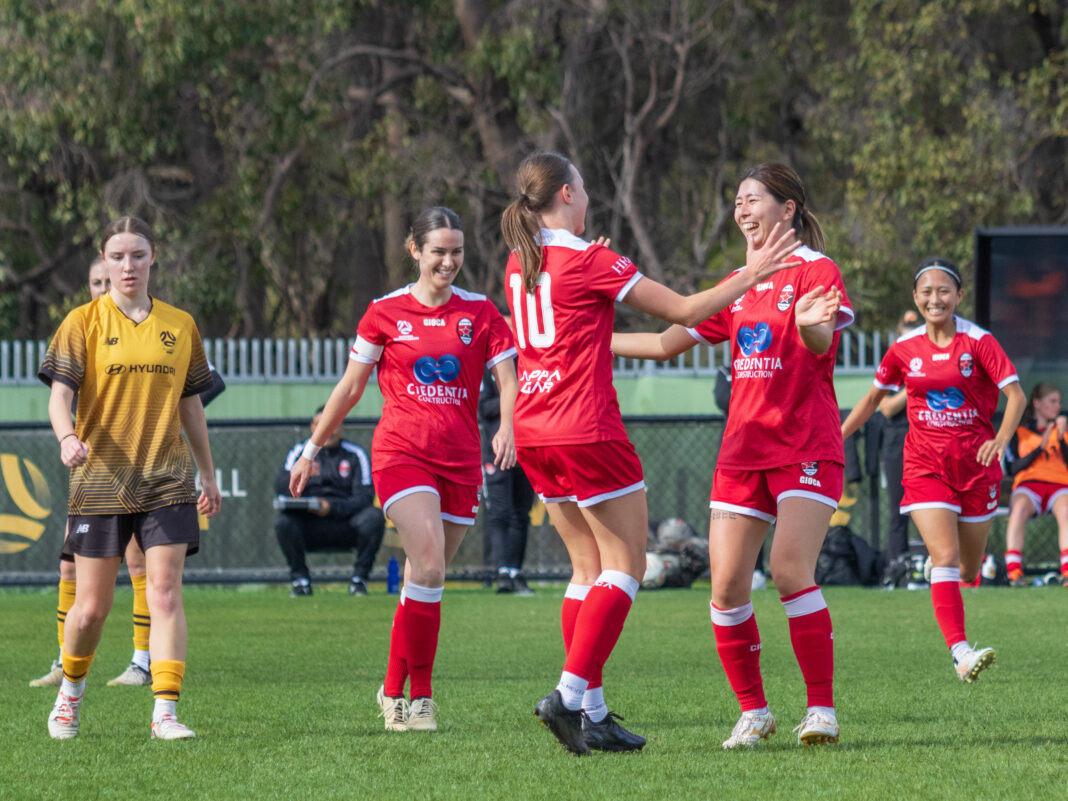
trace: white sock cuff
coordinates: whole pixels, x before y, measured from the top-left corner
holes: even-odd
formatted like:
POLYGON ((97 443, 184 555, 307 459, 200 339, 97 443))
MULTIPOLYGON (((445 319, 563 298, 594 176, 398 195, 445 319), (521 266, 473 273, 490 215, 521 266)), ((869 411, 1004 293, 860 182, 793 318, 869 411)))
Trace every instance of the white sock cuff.
POLYGON ((787 617, 791 618, 803 616, 828 608, 820 588, 816 587, 788 600, 782 601, 787 617))
POLYGON ((710 601, 711 620, 714 625, 727 627, 740 625, 753 616, 754 612, 752 602, 748 602, 742 606, 731 609, 721 609, 716 607, 714 603, 710 601))
POLYGON ((568 598, 581 601, 585 599, 591 587, 590 585, 584 585, 573 583, 569 583, 565 591, 565 598, 568 598))
POLYGON ((405 585, 405 597, 417 602, 428 603, 439 603, 442 599, 444 587, 428 588, 410 582, 405 585))
POLYGON ((953 582, 955 583, 960 581, 960 567, 932 567, 931 572, 931 583, 953 582))
POLYGON ((633 603, 640 585, 637 579, 624 572, 615 570, 603 570, 596 581, 595 585, 604 584, 615 587, 625 592, 633 603))

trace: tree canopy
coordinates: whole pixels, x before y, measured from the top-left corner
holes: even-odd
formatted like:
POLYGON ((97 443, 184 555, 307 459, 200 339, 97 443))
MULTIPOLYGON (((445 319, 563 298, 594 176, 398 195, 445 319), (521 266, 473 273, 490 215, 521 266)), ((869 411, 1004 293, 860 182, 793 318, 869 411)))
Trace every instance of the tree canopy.
MULTIPOLYGON (((912 266, 936 252, 968 263, 976 225, 1068 224, 1068 14, 1055 0, 843 0, 799 2, 706 0, 277 0, 186 3, 175 0, 0 0, 0 337, 47 337, 66 311, 86 299, 85 276, 102 225, 119 214, 136 214, 154 224, 161 248, 153 292, 194 313, 205 335, 259 336, 350 334, 369 300, 413 278, 403 245, 410 221, 424 205, 448 204, 463 216, 467 241, 464 285, 499 298, 506 250, 498 228, 519 160, 536 147, 561 151, 579 165, 591 196, 588 232, 607 235, 650 276, 685 291, 716 281, 745 254, 731 214, 738 176, 747 165, 769 159, 786 161, 800 172, 864 327, 887 326, 908 301, 912 266)), ((623 314, 622 325, 648 325, 637 315, 623 314)))

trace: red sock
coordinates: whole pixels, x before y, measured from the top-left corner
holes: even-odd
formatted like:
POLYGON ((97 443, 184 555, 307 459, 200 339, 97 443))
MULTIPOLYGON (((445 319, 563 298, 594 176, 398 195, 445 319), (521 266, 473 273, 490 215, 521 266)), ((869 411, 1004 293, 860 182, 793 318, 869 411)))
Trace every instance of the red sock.
POLYGON ((395 697, 404 695, 404 688, 408 675, 408 670, 404 645, 404 615, 405 605, 402 599, 398 604, 394 615, 391 633, 389 655, 384 683, 384 695, 395 697))
MULTIPOLYGON (((565 648, 565 654, 569 654, 579 612, 590 587, 585 585, 569 584, 565 593, 565 597, 561 609, 561 626, 565 648)), ((603 671, 598 670, 595 676, 590 679, 587 689, 595 689, 602 686, 603 680, 603 671)))
POLYGON ((833 707, 833 682, 834 664, 833 631, 830 615, 819 587, 815 586, 781 598, 788 620, 792 645, 806 685, 808 706, 818 706, 833 707))
POLYGON ((711 614, 718 655, 732 689, 737 697, 742 711, 765 708, 767 704, 763 689, 760 662, 761 642, 751 603, 735 609, 721 610, 711 604, 711 614))
POLYGON ((621 633, 638 587, 638 581, 622 571, 603 571, 583 602, 577 616, 572 640, 563 671, 572 673, 591 682, 595 679, 600 680, 603 667, 611 653, 621 633))
POLYGON ((432 696, 431 678, 440 629, 442 588, 424 588, 409 584, 406 588, 404 619, 404 636, 405 654, 409 673, 410 695, 412 699, 432 696))
POLYGON ((1068 575, 1068 549, 1063 549, 1060 553, 1060 568, 1062 575, 1068 575))
POLYGON ((1022 553, 1017 550, 1007 550, 1005 553, 1005 560, 1007 572, 1010 578, 1015 578, 1014 572, 1022 573, 1022 553))
POLYGON ((935 567, 932 572, 931 594, 935 617, 944 637, 947 647, 951 648, 955 644, 966 640, 964 607, 959 585, 959 568, 939 568, 935 567), (938 575, 937 571, 948 571, 948 575, 944 577, 938 575))

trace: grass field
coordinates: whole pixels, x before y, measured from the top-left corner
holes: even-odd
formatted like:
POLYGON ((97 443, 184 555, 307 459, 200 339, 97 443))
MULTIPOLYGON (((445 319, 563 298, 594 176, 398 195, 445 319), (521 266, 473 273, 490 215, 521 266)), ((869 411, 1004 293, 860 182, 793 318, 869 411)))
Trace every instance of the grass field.
POLYGON ((54 658, 54 592, 1 592, 0 705, 0 799, 484 799, 901 799, 1054 799, 1068 796, 1068 589, 965 590, 970 636, 998 650, 998 664, 970 686, 957 680, 933 619, 928 592, 825 589, 836 631, 836 692, 842 739, 838 745, 802 750, 790 730, 804 713, 804 687, 790 647, 784 614, 773 590, 757 593, 754 600, 764 642, 762 661, 769 704, 779 720, 779 734, 751 752, 724 752, 720 746, 739 714, 715 654, 708 616, 706 586, 641 594, 605 673, 606 699, 648 743, 643 753, 569 757, 531 715, 536 701, 554 686, 564 658, 557 624, 563 585, 539 587, 533 598, 498 597, 478 587, 447 589, 435 685, 440 731, 385 733, 373 698, 384 670, 394 599, 375 585, 369 597, 350 599, 341 585, 319 585, 312 599, 289 599, 282 588, 186 590, 190 634, 189 668, 178 713, 199 735, 193 741, 149 741, 150 688, 109 688, 103 682, 122 670, 130 654, 130 592, 120 591, 89 679, 79 738, 51 741, 44 726, 55 692, 26 686, 54 658))

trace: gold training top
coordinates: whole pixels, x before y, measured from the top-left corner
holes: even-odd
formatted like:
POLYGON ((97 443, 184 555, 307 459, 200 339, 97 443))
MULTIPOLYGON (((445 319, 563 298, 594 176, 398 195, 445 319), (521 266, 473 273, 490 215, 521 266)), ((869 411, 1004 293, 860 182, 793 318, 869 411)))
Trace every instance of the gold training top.
POLYGON ((199 333, 190 314, 153 298, 149 316, 138 325, 124 315, 107 294, 71 311, 59 327, 37 375, 49 387, 56 380, 78 392, 75 432, 89 447, 87 463, 71 469, 69 513, 85 515, 129 514, 149 511, 171 505, 195 502, 194 472, 190 452, 181 436, 178 400, 207 390, 212 380, 199 333))

